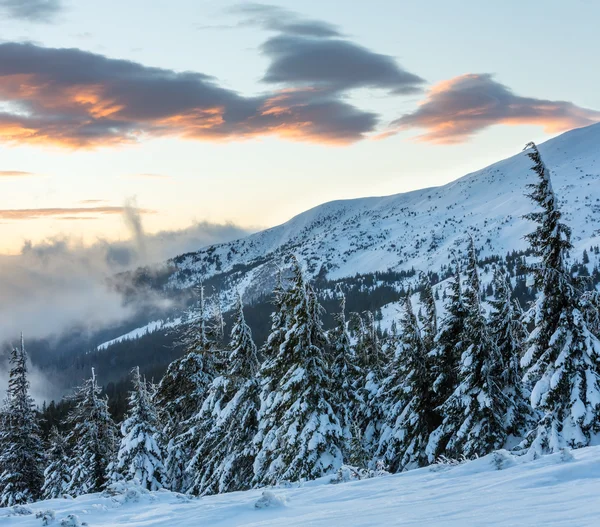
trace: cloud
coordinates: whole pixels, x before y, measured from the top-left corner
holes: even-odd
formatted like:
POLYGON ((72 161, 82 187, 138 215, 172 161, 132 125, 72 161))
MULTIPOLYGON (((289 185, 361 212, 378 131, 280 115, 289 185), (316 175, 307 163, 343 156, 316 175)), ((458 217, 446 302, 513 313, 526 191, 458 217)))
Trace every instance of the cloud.
POLYGON ((62 0, 0 0, 0 12, 2 12, 7 16, 16 19, 34 22, 50 22, 63 10, 62 0))
POLYGON ((36 174, 30 173, 32 172, 13 170, 0 170, 0 178, 11 178, 26 177, 33 176, 36 174))
POLYGON ((258 4, 249 4, 235 7, 232 12, 242 14, 245 18, 242 24, 256 26, 279 33, 268 39, 261 47, 262 54, 270 58, 271 62, 263 78, 263 82, 291 86, 305 86, 318 87, 336 92, 341 92, 359 88, 377 88, 387 90, 395 94, 403 94, 419 92, 424 81, 421 77, 406 71, 390 56, 373 52, 346 39, 336 26, 322 21, 305 19, 293 12, 277 6, 258 4))
POLYGON ((135 141, 143 137, 176 136, 192 139, 213 140, 243 139, 257 136, 274 135, 305 141, 344 143, 358 140, 373 129, 377 121, 375 114, 360 110, 319 90, 310 89, 276 92, 254 97, 245 97, 217 85, 214 79, 201 73, 183 72, 147 67, 134 62, 113 59, 81 50, 44 48, 32 44, 0 43, 0 102, 4 103, 4 111, 0 112, 0 140, 16 143, 37 143, 76 147, 104 146, 135 141), (273 111, 274 102, 278 102, 278 111, 273 111))
POLYGON ((421 91, 423 79, 402 69, 392 57, 376 53, 346 40, 314 38, 289 35, 281 35, 269 39, 262 46, 262 52, 273 60, 263 78, 264 82, 297 85, 320 86, 336 91, 345 91, 358 88, 376 88, 388 90, 395 94, 407 94, 421 91))
POLYGON ((392 124, 394 131, 413 129, 425 129, 425 133, 416 139, 422 141, 445 144, 464 142, 477 133, 493 125, 499 124, 510 125, 541 125, 546 132, 553 133, 588 125, 600 121, 600 112, 580 107, 566 101, 555 101, 518 96, 508 87, 494 80, 492 74, 467 74, 441 82, 430 89, 426 98, 415 112, 404 115, 392 124))
MULTIPOLYGON (((59 336, 75 328, 92 332, 126 320, 135 313, 137 306, 126 302, 112 284, 117 273, 146 265, 159 270, 168 258, 212 244, 225 242, 248 235, 249 230, 230 224, 199 223, 182 230, 166 231, 151 235, 145 234, 139 217, 132 222, 136 209, 128 209, 131 238, 124 241, 99 240, 90 247, 71 237, 59 237, 36 243, 26 242, 19 255, 0 255, 0 298, 5 299, 0 305, 0 344, 14 340, 22 330, 28 339, 59 336)), ((157 305, 163 305, 163 298, 155 298, 157 305)))
POLYGON ((281 32, 290 35, 321 38, 340 37, 343 35, 335 25, 323 21, 306 19, 291 11, 281 7, 266 4, 254 3, 248 3, 235 6, 228 10, 234 14, 240 14, 244 16, 244 20, 237 26, 257 26, 268 30, 281 32))
MULTIPOLYGON (((0 219, 17 220, 28 220, 49 217, 60 217, 72 219, 76 218, 80 215, 89 215, 84 218, 91 219, 103 215, 123 215, 130 207, 112 206, 98 206, 96 207, 81 207, 59 208, 12 209, 0 209, 0 219)), ((156 212, 148 209, 138 209, 138 213, 147 214, 152 214, 156 212)))
POLYGON ((211 76, 196 72, 180 72, 147 66, 131 61, 114 59, 79 49, 60 49, 40 47, 32 43, 0 43, 0 141, 90 148, 134 142, 149 137, 173 136, 197 140, 225 141, 275 135, 290 140, 334 144, 345 144, 361 140, 376 129, 380 117, 376 113, 360 109, 348 102, 348 92, 358 88, 378 88, 393 94, 414 93, 425 82, 420 77, 403 69, 392 57, 373 52, 346 39, 334 25, 322 21, 305 19, 286 9, 258 4, 246 4, 233 10, 244 18, 239 25, 258 26, 277 33, 266 40, 260 50, 271 62, 262 80, 272 88, 261 94, 249 97, 222 86, 211 76))

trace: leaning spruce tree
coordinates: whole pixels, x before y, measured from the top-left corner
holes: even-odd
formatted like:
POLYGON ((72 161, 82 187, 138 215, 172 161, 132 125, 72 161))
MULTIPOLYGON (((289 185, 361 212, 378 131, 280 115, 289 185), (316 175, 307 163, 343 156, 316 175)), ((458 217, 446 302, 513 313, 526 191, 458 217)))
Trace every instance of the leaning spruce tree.
POLYGON ((534 329, 527 342, 527 350, 520 363, 525 370, 524 382, 532 385, 531 405, 543 415, 529 436, 530 452, 533 456, 546 452, 555 452, 567 446, 574 448, 589 445, 591 432, 598 429, 600 405, 600 342, 589 328, 582 310, 582 293, 577 282, 571 276, 567 262, 567 252, 572 249, 570 228, 562 222, 562 216, 552 187, 551 176, 535 144, 530 143, 526 146, 527 154, 534 164, 532 169, 537 175, 538 183, 528 185, 532 192, 528 195, 541 209, 524 216, 537 224, 535 230, 526 236, 537 262, 530 267, 537 288, 540 292, 534 307, 534 329))
POLYGON ((330 390, 329 368, 325 346, 327 345, 320 318, 322 309, 316 301, 315 293, 305 280, 299 262, 292 256, 292 283, 287 295, 286 308, 287 331, 276 355, 265 363, 261 371, 263 391, 258 433, 254 439, 258 449, 255 465, 255 484, 273 484, 282 480, 314 479, 336 470, 342 464, 342 430, 332 405, 334 398, 330 390))
POLYGON ((143 487, 152 491, 169 487, 163 461, 164 457, 163 451, 158 441, 160 427, 157 412, 150 395, 146 381, 141 377, 138 366, 132 370, 132 389, 129 396, 129 408, 125 419, 121 425, 122 438, 116 461, 113 467, 113 480, 135 481, 143 487))
POLYGON ((14 347, 10 357, 9 386, 7 392, 7 399, 2 417, 2 429, 0 433, 0 444, 2 448, 0 455, 0 466, 2 470, 0 477, 0 506, 9 506, 31 502, 40 498, 43 481, 44 454, 33 400, 29 394, 29 382, 27 378, 27 358, 22 335, 20 348, 14 347))

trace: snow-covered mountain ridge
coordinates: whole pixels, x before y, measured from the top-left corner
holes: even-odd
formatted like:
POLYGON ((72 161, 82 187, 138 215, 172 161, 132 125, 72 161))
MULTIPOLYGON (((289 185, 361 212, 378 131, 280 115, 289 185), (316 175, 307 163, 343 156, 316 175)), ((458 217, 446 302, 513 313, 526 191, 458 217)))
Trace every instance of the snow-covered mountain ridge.
MULTIPOLYGON (((176 269, 170 280, 170 286, 176 288, 188 287, 215 274, 240 270, 234 277, 237 286, 245 290, 267 282, 267 278, 286 253, 293 252, 303 261, 309 274, 314 276, 324 268, 328 277, 334 279, 361 273, 404 269, 435 270, 448 261, 449 250, 462 240, 467 232, 473 235, 483 257, 489 254, 501 254, 526 247, 523 237, 533 227, 521 216, 534 208, 526 196, 527 184, 536 180, 530 169, 531 163, 522 152, 513 156, 443 186, 394 195, 330 202, 306 211, 283 224, 230 243, 213 246, 175 258, 170 262, 176 269)), ((554 187, 559 197, 566 222, 573 228, 573 240, 577 253, 600 240, 600 123, 587 127, 570 131, 541 145, 540 150, 552 174, 554 187)))

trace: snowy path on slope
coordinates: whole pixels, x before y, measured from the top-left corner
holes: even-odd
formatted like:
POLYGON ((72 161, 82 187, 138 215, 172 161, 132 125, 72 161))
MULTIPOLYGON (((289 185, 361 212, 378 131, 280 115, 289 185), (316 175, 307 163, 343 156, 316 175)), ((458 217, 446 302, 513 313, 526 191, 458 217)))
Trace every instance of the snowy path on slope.
MULTIPOLYGON (((52 500, 31 505, 34 512, 50 509, 56 510, 56 520, 49 524, 59 526, 62 518, 74 513, 91 527, 107 527, 111 526, 142 527, 244 526, 251 527, 284 526, 288 527, 327 526, 362 527, 382 525, 417 526, 518 526, 522 525, 571 526, 599 525, 600 504, 600 446, 573 451, 574 460, 562 461, 560 455, 548 456, 535 461, 497 470, 493 464, 490 456, 455 467, 434 471, 428 468, 397 475, 335 485, 327 484, 328 478, 306 484, 301 488, 273 489, 275 495, 285 500, 285 504, 260 510, 253 506, 263 493, 258 490, 187 500, 169 492, 160 492, 130 500, 123 497, 109 498, 98 495, 83 496, 73 500, 52 500)), ((0 509, 0 524, 18 527, 40 526, 42 521, 31 515, 6 517, 10 509, 0 509)))

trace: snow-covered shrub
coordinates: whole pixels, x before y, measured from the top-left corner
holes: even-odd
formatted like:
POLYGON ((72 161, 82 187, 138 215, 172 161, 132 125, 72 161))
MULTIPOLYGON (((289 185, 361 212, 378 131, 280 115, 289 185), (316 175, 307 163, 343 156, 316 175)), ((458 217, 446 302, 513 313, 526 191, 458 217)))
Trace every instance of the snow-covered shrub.
POLYGON ((36 518, 42 520, 42 525, 45 526, 49 525, 50 523, 54 522, 55 518, 55 511, 53 510, 47 509, 49 510, 39 511, 36 514, 36 518))
POLYGON ((570 449, 565 447, 561 449, 560 454, 560 460, 563 462, 569 462, 574 460, 574 456, 572 454, 570 449))
POLYGON ((435 472, 445 470, 456 466, 461 465, 469 461, 469 460, 465 455, 461 455, 458 459, 448 457, 444 455, 439 455, 436 460, 435 463, 430 466, 430 470, 435 472))
POLYGON ((69 515, 61 520, 60 526, 63 527, 83 527, 89 525, 85 522, 81 522, 78 516, 74 514, 69 514, 69 515))
POLYGON ((286 501, 285 497, 275 495, 272 491, 264 490, 261 497, 255 504, 255 508, 261 509, 284 506, 286 501))
POLYGON ((504 449, 500 449, 492 453, 492 463, 498 470, 502 470, 514 465, 515 463, 514 456, 508 451, 504 449))
POLYGON ((388 475, 390 474, 386 469, 382 461, 378 461, 375 469, 369 469, 361 468, 349 465, 344 465, 339 469, 334 477, 329 481, 334 484, 355 481, 388 475))
POLYGON ((129 503, 135 503, 139 502, 141 497, 148 497, 152 498, 151 494, 145 487, 141 486, 137 480, 129 481, 120 480, 110 484, 102 494, 107 497, 111 497, 115 501, 122 504, 129 503))
POLYGON ((19 516, 32 515, 34 511, 30 508, 26 506, 22 505, 16 505, 11 508, 9 515, 12 516, 19 516))

